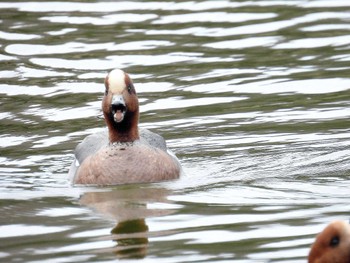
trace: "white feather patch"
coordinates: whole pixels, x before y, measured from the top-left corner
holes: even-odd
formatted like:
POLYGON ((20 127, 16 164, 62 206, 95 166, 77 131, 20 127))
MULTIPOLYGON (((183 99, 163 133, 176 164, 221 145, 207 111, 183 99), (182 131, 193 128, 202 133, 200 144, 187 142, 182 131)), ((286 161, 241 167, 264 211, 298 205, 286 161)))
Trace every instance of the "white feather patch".
POLYGON ((114 69, 109 73, 108 78, 109 90, 113 93, 122 93, 122 91, 126 88, 125 79, 125 72, 119 69, 114 69))

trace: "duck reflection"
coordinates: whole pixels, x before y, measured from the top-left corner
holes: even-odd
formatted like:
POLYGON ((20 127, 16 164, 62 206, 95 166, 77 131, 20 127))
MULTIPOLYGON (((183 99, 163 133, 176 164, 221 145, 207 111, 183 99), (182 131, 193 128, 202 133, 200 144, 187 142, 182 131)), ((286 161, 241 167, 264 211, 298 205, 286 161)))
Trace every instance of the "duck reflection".
POLYGON ((111 189, 102 189, 101 191, 89 192, 84 193, 79 200, 81 204, 91 208, 106 217, 116 220, 117 224, 111 231, 111 238, 117 242, 117 246, 113 249, 118 258, 144 258, 147 254, 149 229, 146 223, 146 218, 167 215, 176 211, 173 209, 166 209, 148 208, 151 203, 170 203, 167 197, 170 193, 168 189, 153 187, 141 187, 137 185, 131 185, 129 186, 123 186, 111 189))
POLYGON ((115 228, 111 231, 115 238, 114 240, 117 242, 116 253, 119 258, 143 258, 147 255, 148 237, 148 227, 146 224, 145 219, 134 219, 136 220, 131 220, 118 223, 115 228))

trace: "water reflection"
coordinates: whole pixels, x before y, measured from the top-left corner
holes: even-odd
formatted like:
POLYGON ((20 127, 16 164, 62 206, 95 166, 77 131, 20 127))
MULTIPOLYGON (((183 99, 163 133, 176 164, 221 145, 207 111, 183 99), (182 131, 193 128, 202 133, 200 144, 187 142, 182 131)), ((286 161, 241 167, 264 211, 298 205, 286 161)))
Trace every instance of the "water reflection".
POLYGON ((146 221, 147 218, 169 215, 175 212, 175 209, 163 208, 150 208, 151 204, 160 203, 164 208, 164 204, 170 203, 167 198, 171 191, 164 188, 156 187, 148 187, 133 185, 129 186, 123 186, 104 191, 86 192, 82 195, 79 201, 83 205, 88 207, 94 210, 103 216, 112 219, 117 222, 115 227, 111 231, 111 239, 117 243, 116 247, 111 250, 115 253, 118 258, 144 258, 147 254, 149 231, 146 221))
POLYGON ((146 224, 145 219, 136 219, 134 220, 124 221, 117 224, 115 228, 113 228, 111 232, 113 235, 113 239, 118 243, 117 248, 115 252, 118 258, 143 258, 147 255, 148 235, 148 227, 146 224))

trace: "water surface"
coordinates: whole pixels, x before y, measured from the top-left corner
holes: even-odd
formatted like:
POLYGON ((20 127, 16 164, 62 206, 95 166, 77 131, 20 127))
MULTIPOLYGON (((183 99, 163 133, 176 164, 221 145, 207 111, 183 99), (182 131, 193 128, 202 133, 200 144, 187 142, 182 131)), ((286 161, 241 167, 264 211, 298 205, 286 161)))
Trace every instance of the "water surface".
POLYGON ((349 93, 350 5, 347 1, 328 0, 292 1, 120 1, 1 2, 0 35, 0 98, 0 148, 0 262, 113 262, 122 258, 149 262, 304 262, 315 235, 329 222, 336 219, 348 220, 350 207, 350 149, 350 97, 349 93), (67 172, 72 161, 74 148, 85 136, 105 128, 100 108, 105 74, 113 68, 121 68, 130 73, 138 93, 141 113, 141 126, 163 135, 182 163, 185 173, 181 179, 172 182, 99 188, 71 187, 67 180, 67 172))

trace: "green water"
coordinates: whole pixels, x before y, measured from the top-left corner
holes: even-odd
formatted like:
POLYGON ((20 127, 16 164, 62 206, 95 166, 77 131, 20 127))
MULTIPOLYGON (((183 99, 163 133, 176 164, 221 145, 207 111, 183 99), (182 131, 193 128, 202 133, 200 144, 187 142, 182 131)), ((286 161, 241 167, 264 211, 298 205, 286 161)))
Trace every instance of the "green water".
POLYGON ((349 3, 334 0, 296 1, 126 1, 1 2, 0 33, 0 177, 0 262, 114 262, 120 259, 144 262, 304 262, 316 234, 329 222, 336 219, 349 220, 350 106, 349 3), (114 68, 122 68, 132 76, 140 100, 141 126, 161 134, 182 163, 186 175, 178 180, 164 183, 97 188, 72 188, 66 178, 75 147, 86 135, 105 129, 100 108, 104 89, 103 80, 108 71, 114 68))

